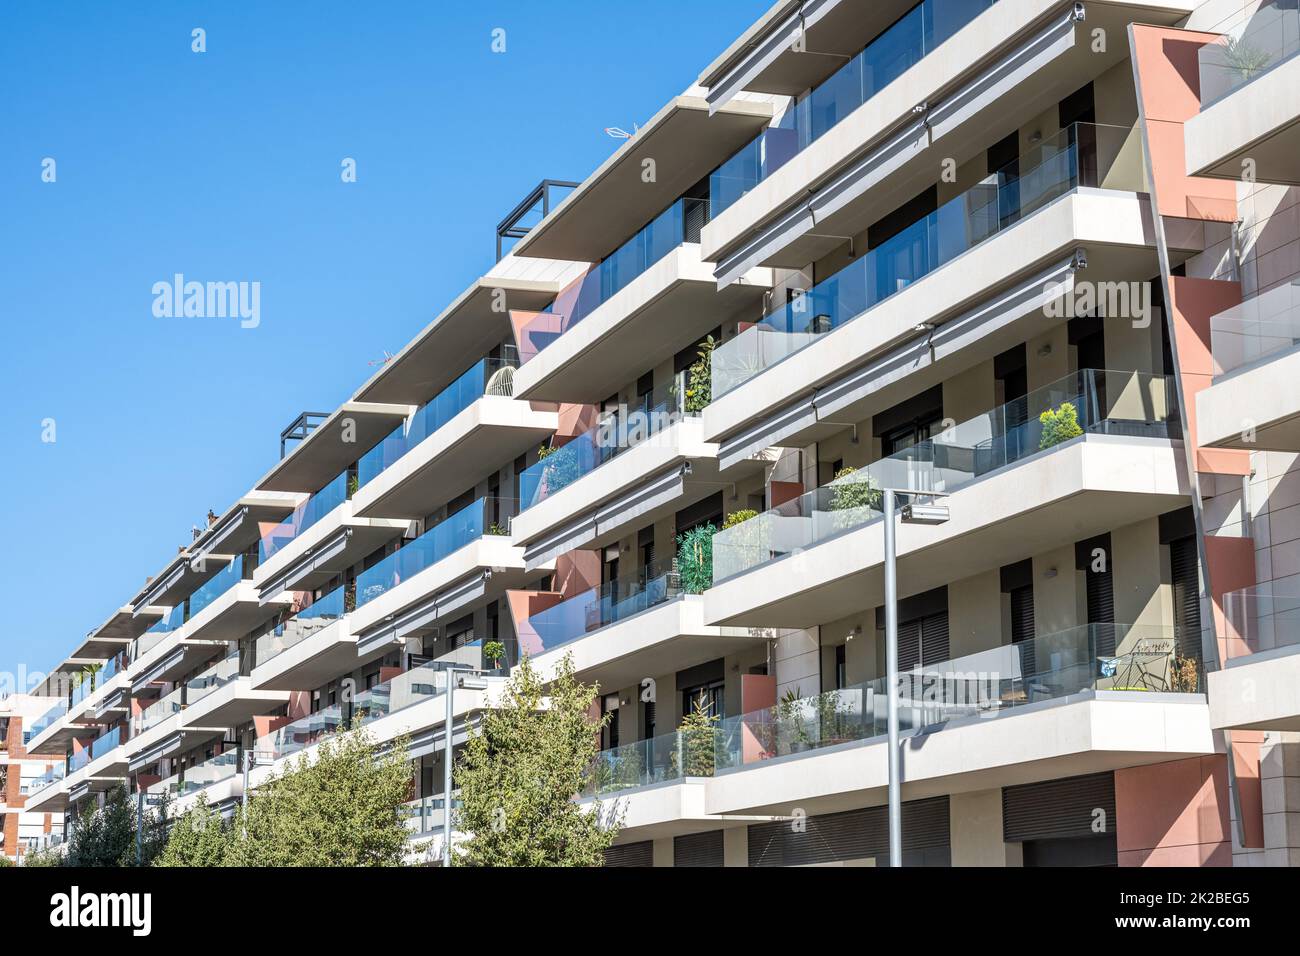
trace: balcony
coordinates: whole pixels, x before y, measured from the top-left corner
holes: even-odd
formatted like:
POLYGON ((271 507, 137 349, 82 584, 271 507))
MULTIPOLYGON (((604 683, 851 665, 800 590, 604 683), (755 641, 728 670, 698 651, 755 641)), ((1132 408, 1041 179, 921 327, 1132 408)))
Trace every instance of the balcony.
POLYGON ((356 639, 351 635, 346 616, 355 607, 356 591, 350 586, 341 586, 322 596, 287 620, 274 626, 255 640, 254 663, 251 675, 251 686, 258 691, 289 691, 318 686, 357 665, 356 639))
POLYGON ((356 609, 349 614, 345 625, 356 638, 358 658, 366 659, 385 650, 400 636, 419 633, 451 614, 462 614, 502 595, 507 588, 520 586, 524 579, 522 556, 511 540, 510 531, 517 504, 513 499, 485 497, 451 515, 356 577, 356 609))
POLYGON ((70 757, 67 764, 67 776, 71 777, 77 771, 84 771, 77 783, 89 783, 91 791, 105 790, 126 777, 127 765, 125 750, 122 746, 125 727, 108 730, 92 742, 90 746, 81 750, 70 757))
POLYGON ((1277 581, 1226 594, 1223 599, 1223 628, 1220 645, 1224 652, 1225 666, 1209 675, 1211 723, 1216 729, 1292 731, 1300 730, 1300 593, 1293 584, 1277 581))
POLYGON ((359 489, 353 498, 353 512, 362 517, 422 518, 462 488, 489 476, 501 461, 515 458, 549 437, 558 428, 558 416, 552 407, 512 401, 515 370, 512 364, 493 359, 482 359, 359 460, 358 471, 359 489))
POLYGON ((371 448, 409 415, 412 409, 409 404, 366 401, 353 401, 345 403, 318 425, 267 473, 254 487, 261 491, 298 492, 310 493, 321 489, 356 460, 358 453, 371 448))
POLYGON ((1210 318, 1211 344, 1215 374, 1212 385, 1196 394, 1198 437, 1202 446, 1255 450, 1300 451, 1300 349, 1300 276, 1292 278, 1210 318))
POLYGON ((709 174, 716 165, 757 134, 772 118, 771 104, 752 100, 733 103, 711 115, 707 104, 700 97, 682 95, 675 98, 646 123, 512 248, 514 256, 597 263, 709 174), (656 176, 648 183, 643 177, 646 160, 654 160, 656 176))
POLYGON ((225 728, 244 724, 256 716, 266 714, 289 700, 289 692, 254 688, 250 676, 240 674, 240 655, 237 649, 185 683, 185 706, 181 722, 183 728, 190 731, 200 731, 214 727, 225 728))
POLYGON ((934 437, 717 534, 713 540, 713 587, 705 593, 705 621, 710 624, 802 628, 848 617, 883 593, 883 540, 880 528, 880 487, 907 488, 948 493, 951 520, 939 526, 903 524, 898 531, 899 575, 913 594, 1083 538, 1182 507, 1188 486, 1180 466, 1181 452, 1167 439, 1168 401, 1165 377, 1140 373, 1085 370, 947 430, 934 437))
POLYGON ((572 654, 575 671, 582 680, 612 689, 637 684, 645 675, 673 672, 737 652, 761 641, 746 629, 710 627, 703 624, 703 599, 684 590, 673 561, 662 561, 631 574, 587 590, 516 622, 516 640, 519 654, 527 654, 541 675, 553 674, 564 656, 572 654))
POLYGON ((200 791, 207 795, 209 806, 217 806, 242 794, 238 749, 230 749, 201 762, 185 768, 180 772, 160 781, 149 788, 150 796, 161 795, 165 790, 175 802, 172 810, 178 814, 183 813, 195 802, 200 791))
POLYGON ((931 55, 942 43, 994 4, 995 0, 965 0, 956 4, 922 0, 878 34, 862 49, 847 58, 847 62, 786 111, 779 120, 715 170, 710 177, 710 192, 719 214, 803 151, 920 61, 931 55))
MULTIPOLYGON (((1198 652, 1200 635, 1184 639, 1171 627, 1112 624, 1077 627, 901 673, 898 686, 904 799, 1062 777, 1214 753, 1198 652)), ((697 801, 708 815, 784 813, 792 806, 826 809, 882 800, 887 782, 887 684, 874 680, 721 720, 710 729, 679 731, 601 753, 589 796, 604 798, 638 788, 704 785, 697 801)), ((671 817, 656 821, 634 805, 642 797, 627 793, 629 814, 639 826, 671 824, 671 817)), ((648 792, 643 798, 662 813, 665 800, 662 790, 648 792)))
POLYGON ((695 502, 717 488, 716 447, 701 441, 699 418, 680 380, 649 393, 634 407, 624 406, 603 416, 594 426, 553 451, 520 474, 521 511, 512 524, 513 541, 524 545, 527 564, 530 570, 577 546, 595 547, 619 536, 633 522, 646 523, 695 502))
POLYGON ((802 268, 830 253, 895 209, 900 201, 930 186, 944 158, 971 158, 989 147, 990 130, 1005 128, 1006 118, 1041 116, 1069 94, 1124 61, 1128 54, 1127 43, 1108 44, 1105 51, 1094 50, 1094 35, 1125 36, 1129 22, 1174 24, 1181 16, 1165 3, 1132 2, 1092 4, 1086 10, 1058 0, 1001 0, 945 41, 943 57, 930 57, 910 69, 711 221, 701 234, 702 257, 718 264, 715 273, 723 286, 757 265, 802 268))
MULTIPOLYGON (((1250 160, 1253 181, 1300 185, 1300 108, 1293 93, 1300 85, 1300 12, 1286 0, 1274 0, 1262 4, 1248 3, 1207 32, 1221 35, 1197 50, 1201 111, 1185 124, 1187 174, 1240 180, 1244 162, 1250 160)), ((1202 39, 1204 33, 1189 34, 1189 41, 1202 39)))

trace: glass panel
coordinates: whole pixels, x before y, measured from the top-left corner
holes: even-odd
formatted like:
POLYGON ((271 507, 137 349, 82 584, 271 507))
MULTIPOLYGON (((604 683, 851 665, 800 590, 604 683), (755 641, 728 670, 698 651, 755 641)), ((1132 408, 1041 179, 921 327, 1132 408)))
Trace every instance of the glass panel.
POLYGON ((184 688, 179 686, 134 716, 131 721, 131 736, 136 736, 170 719, 181 711, 184 688))
POLYGON ((273 753, 275 759, 280 759, 299 752, 342 728, 345 723, 342 705, 337 704, 294 721, 258 740, 257 751, 273 753))
POLYGON ((352 727, 359 727, 406 708, 439 695, 444 680, 440 675, 444 668, 441 664, 430 662, 411 669, 384 683, 358 694, 352 702, 352 727))
POLYGON ((259 558, 264 562, 347 500, 348 475, 345 471, 295 509, 289 517, 262 536, 259 546, 259 558))
POLYGON ((29 741, 47 729, 67 712, 69 706, 64 701, 60 700, 31 725, 27 732, 29 741))
POLYGON ((710 175, 710 194, 716 216, 867 102, 990 6, 995 0, 923 0, 876 37, 868 45, 786 112, 774 127, 767 129, 710 175))
POLYGON ((1217 377, 1294 348, 1300 343, 1300 279, 1294 279, 1269 289, 1211 318, 1211 345, 1217 377))
POLYGON ((1210 31, 1223 34, 1218 40, 1203 46, 1198 51, 1201 108, 1206 107, 1275 67, 1300 51, 1300 11, 1293 0, 1274 0, 1261 5, 1248 4, 1210 31))
POLYGON ((202 673, 188 681, 185 686, 185 698, 187 705, 191 705, 217 690, 236 680, 239 676, 239 655, 237 650, 202 673))
POLYGON ((1082 370, 956 426, 723 531, 712 537, 713 581, 717 583, 765 563, 880 518, 881 487, 949 493, 986 474, 1086 432, 1140 436, 1169 437, 1169 384, 1164 376, 1147 373, 1082 370))
POLYGON ((224 569, 210 579, 192 594, 188 603, 189 611, 186 620, 192 619, 216 599, 225 593, 239 581, 243 579, 244 566, 243 555, 235 557, 224 569))
POLYGON ((534 656, 564 645, 589 633, 676 598, 681 592, 679 579, 670 559, 651 565, 634 574, 585 591, 526 619, 519 627, 519 646, 521 652, 534 656))
POLYGON ((1132 131, 1118 127, 1074 124, 1030 149, 1019 159, 906 228, 719 347, 712 356, 712 395, 715 399, 872 308, 1002 230, 1079 186, 1142 189, 1141 176, 1126 148, 1132 131))
POLYGON ((432 435, 484 395, 500 395, 508 397, 513 394, 513 378, 502 369, 515 367, 515 361, 484 358, 472 366, 455 381, 423 406, 406 422, 399 426, 358 461, 358 486, 365 485, 416 446, 432 435))
POLYGON ((354 585, 338 587, 324 595, 292 617, 256 638, 255 644, 254 666, 261 666, 284 651, 298 644, 337 621, 356 603, 354 585))
POLYGON ((1293 585, 1271 582, 1225 594, 1224 599, 1224 636, 1228 659, 1300 644, 1300 590, 1293 585))
POLYGON ((183 777, 176 791, 178 795, 184 796, 220 782, 233 778, 240 771, 238 759, 238 750, 233 748, 188 768, 183 771, 183 777))
POLYGON ((521 511, 546 499, 630 448, 634 447, 663 432, 686 417, 692 417, 699 413, 686 411, 679 380, 650 392, 635 406, 622 405, 618 410, 603 414, 596 425, 555 449, 520 474, 521 511))

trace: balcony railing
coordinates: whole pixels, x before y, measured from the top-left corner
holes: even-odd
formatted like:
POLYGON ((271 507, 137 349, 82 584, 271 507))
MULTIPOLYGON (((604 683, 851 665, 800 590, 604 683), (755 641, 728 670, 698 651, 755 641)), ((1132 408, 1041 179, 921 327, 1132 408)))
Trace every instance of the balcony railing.
POLYGON ((603 414, 595 425, 549 453, 522 472, 519 479, 522 511, 536 505, 629 449, 648 442, 685 418, 699 414, 685 398, 684 376, 642 397, 636 404, 603 414))
POLYGON ((993 4, 994 0, 926 0, 916 5, 784 114, 781 120, 735 154, 710 175, 710 191, 718 215, 877 94, 993 4))
POLYGON ((238 679, 240 668, 239 652, 236 650, 208 669, 185 683, 185 701, 187 706, 195 703, 214 692, 238 679))
POLYGON ((356 582, 356 602, 358 607, 367 604, 411 577, 441 561, 456 551, 485 536, 508 535, 510 522, 517 510, 517 503, 512 499, 484 497, 448 517, 373 566, 357 575, 356 582))
MULTIPOLYGON (((1090 624, 942 662, 920 666, 899 675, 899 727, 903 733, 940 729, 946 721, 994 717, 1023 706, 1091 691, 1122 691, 1138 693, 1203 693, 1204 674, 1201 662, 1199 633, 1184 634, 1171 627, 1118 624, 1090 624)), ((601 752, 596 762, 588 794, 602 795, 624 789, 692 777, 709 777, 772 758, 794 756, 838 745, 884 737, 887 732, 887 682, 882 678, 717 721, 710 727, 678 731, 601 752)))
POLYGON ((414 448, 439 430, 484 395, 511 397, 513 393, 513 369, 517 364, 512 360, 485 358, 475 364, 362 457, 358 464, 358 486, 364 486, 414 448))
POLYGON ((683 592, 673 560, 654 563, 636 573, 587 590, 528 618, 519 635, 519 650, 533 657, 565 645, 590 633, 677 598, 683 592))
POLYGON ((66 702, 60 700, 37 719, 25 732, 28 741, 32 740, 47 729, 67 713, 68 707, 66 702))
POLYGON ((52 768, 48 769, 40 776, 31 781, 28 785, 27 793, 32 796, 49 786, 53 785, 63 780, 67 771, 64 764, 55 764, 52 768))
POLYGON ((1127 146, 1132 132, 1127 128, 1079 123, 1066 127, 986 179, 909 226, 718 347, 712 354, 712 396, 714 400, 849 322, 860 318, 880 303, 988 239, 1081 186, 1142 190, 1141 165, 1127 146))
POLYGON ((172 718, 182 710, 184 705, 184 686, 179 686, 132 717, 131 724, 131 736, 135 737, 172 718))
POLYGON ((561 291, 554 302, 522 329, 519 338, 520 359, 524 364, 675 249, 685 243, 699 243, 701 230, 710 217, 710 203, 708 199, 683 197, 672 204, 617 250, 561 291))
POLYGON ((67 772, 72 773, 115 750, 122 742, 122 735, 121 728, 112 728, 94 740, 91 745, 70 756, 67 762, 67 772))
POLYGON ((713 579, 715 584, 798 550, 803 549, 880 519, 881 488, 887 487, 951 493, 982 476, 1085 433, 1169 438, 1170 390, 1164 375, 1084 369, 929 438, 730 528, 719 531, 712 539, 713 579))
POLYGON ((1202 109, 1236 90, 1300 52, 1300 13, 1293 0, 1274 0, 1263 5, 1247 4, 1209 31, 1223 34, 1219 39, 1200 48, 1198 54, 1201 105, 1202 109))
POLYGON ((1295 348, 1300 342, 1300 277, 1295 277, 1289 282, 1265 291, 1211 318, 1211 347, 1215 365, 1216 378, 1295 348))
MULTIPOLYGON (((415 799, 404 804, 398 810, 399 818, 410 832, 414 834, 428 833, 442 826, 447 801, 443 794, 415 799)), ((453 811, 463 808, 463 801, 453 794, 452 805, 453 811)))
MULTIPOLYGON (((239 555, 217 574, 206 582, 191 595, 187 603, 188 609, 186 621, 191 619, 245 578, 246 563, 243 556, 239 555)), ((252 568, 247 569, 251 574, 252 568)))
POLYGON ((340 585, 291 617, 255 639, 255 666, 260 666, 339 620, 355 605, 355 585, 340 585))
POLYGON ((349 477, 346 470, 298 506, 290 516, 262 536, 259 545, 259 560, 264 562, 285 547, 347 500, 348 494, 349 477))
POLYGON ((170 609, 168 613, 153 625, 132 643, 130 656, 132 661, 136 661, 142 658, 168 635, 183 626, 187 618, 186 602, 182 603, 170 609))
POLYGON ((152 793, 168 792, 175 797, 183 797, 232 778, 240 772, 238 749, 231 749, 185 769, 181 773, 172 775, 149 788, 152 793))
POLYGON ((1225 594, 1223 601, 1226 656, 1230 659, 1247 656, 1261 652, 1300 646, 1300 589, 1293 584, 1269 582, 1225 594))

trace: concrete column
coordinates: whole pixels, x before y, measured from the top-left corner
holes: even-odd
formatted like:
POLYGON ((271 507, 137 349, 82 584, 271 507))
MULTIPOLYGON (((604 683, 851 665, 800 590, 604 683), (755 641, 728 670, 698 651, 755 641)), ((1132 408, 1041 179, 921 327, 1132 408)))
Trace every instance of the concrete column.
POLYGON ((723 829, 724 849, 724 867, 748 867, 748 827, 743 826, 723 829))
POLYGON ((1300 732, 1269 732, 1261 749, 1261 765, 1264 843, 1263 864, 1270 866, 1300 866, 1300 732))
POLYGON ((1021 844, 1003 842, 1002 797, 1000 787, 987 790, 954 794, 949 797, 951 858, 953 866, 987 866, 996 867, 1021 866, 1023 862, 1021 844))
POLYGON ((654 868, 665 867, 670 868, 674 866, 674 841, 672 837, 653 840, 652 849, 652 859, 654 868))

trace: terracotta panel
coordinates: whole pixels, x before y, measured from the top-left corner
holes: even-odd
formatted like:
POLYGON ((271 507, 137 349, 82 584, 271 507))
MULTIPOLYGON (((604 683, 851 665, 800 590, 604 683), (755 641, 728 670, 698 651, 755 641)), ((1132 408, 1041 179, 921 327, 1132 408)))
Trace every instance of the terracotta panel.
POLYGON ((1202 861, 1223 859, 1219 846, 1228 847, 1227 862, 1231 862, 1229 801, 1226 757, 1214 755, 1120 770, 1115 771, 1116 821, 1117 845, 1123 865, 1150 865, 1160 857, 1202 861))

